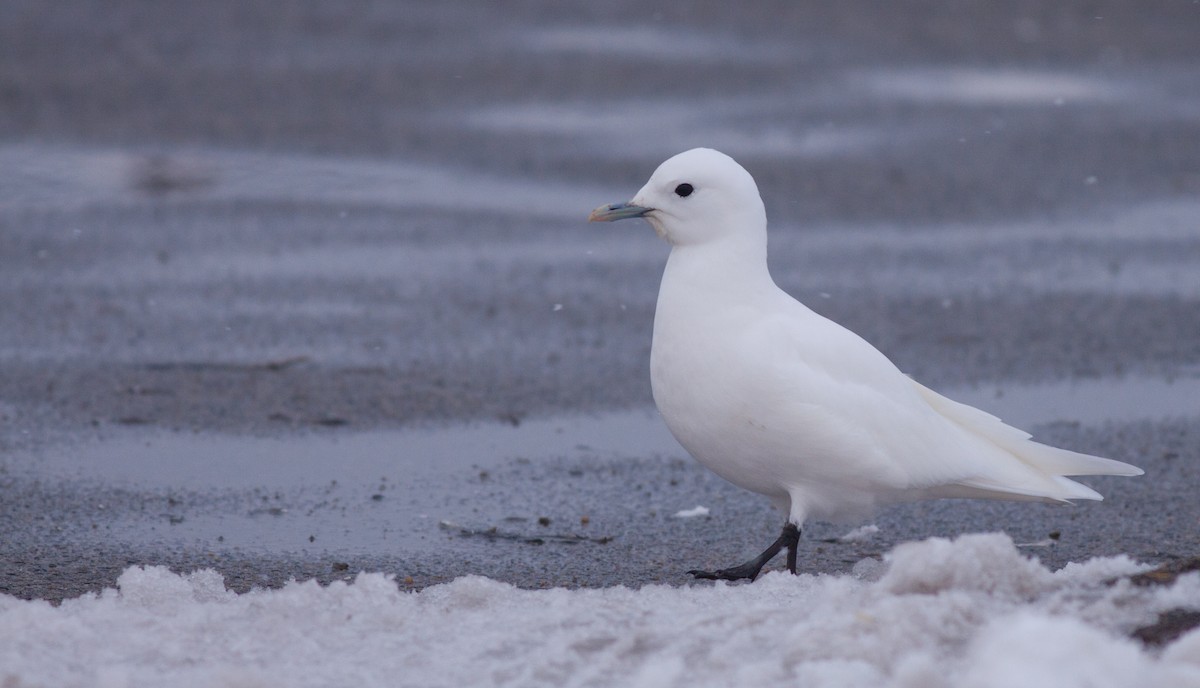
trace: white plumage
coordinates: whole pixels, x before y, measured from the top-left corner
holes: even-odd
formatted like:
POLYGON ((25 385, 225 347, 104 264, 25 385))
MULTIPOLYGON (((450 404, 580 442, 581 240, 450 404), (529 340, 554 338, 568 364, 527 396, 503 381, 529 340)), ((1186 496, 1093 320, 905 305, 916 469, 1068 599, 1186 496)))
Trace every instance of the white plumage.
POLYGON ((795 538, 788 534, 810 517, 832 519, 863 514, 880 503, 944 497, 966 497, 1060 502, 1073 499, 1102 499, 1096 491, 1064 476, 1142 474, 1136 466, 1043 445, 987 413, 944 397, 909 379, 879 351, 857 335, 807 308, 777 287, 768 273, 766 215, 754 179, 731 158, 712 149, 693 149, 666 160, 630 202, 599 207, 589 218, 598 222, 643 216, 672 247, 662 281, 655 315, 650 374, 655 402, 673 435, 701 463, 735 485, 766 495, 789 518, 783 535, 763 556, 739 567, 695 574, 710 578, 753 578, 768 559, 786 545, 794 572, 795 538))

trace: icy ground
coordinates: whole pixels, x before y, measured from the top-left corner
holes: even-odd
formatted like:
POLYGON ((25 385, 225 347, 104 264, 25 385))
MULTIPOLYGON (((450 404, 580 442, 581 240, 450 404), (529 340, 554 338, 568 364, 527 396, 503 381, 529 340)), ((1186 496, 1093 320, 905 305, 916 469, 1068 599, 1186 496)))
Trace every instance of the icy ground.
POLYGON ((1171 609, 1200 609, 1200 572, 1183 575, 1171 586, 1136 586, 1127 577, 1149 568, 1124 557, 1094 559, 1053 572, 1021 554, 1006 535, 993 534, 908 543, 895 548, 883 562, 863 560, 846 576, 768 574, 752 585, 526 590, 473 575, 410 593, 382 573, 362 573, 350 584, 293 583, 281 589, 235 594, 210 570, 180 576, 160 567, 126 569, 115 589, 62 602, 61 606, 0 595, 0 685, 6 686, 550 686, 982 686, 1200 686, 1200 630, 1194 630, 1161 649, 1147 649, 1128 635, 1171 609))

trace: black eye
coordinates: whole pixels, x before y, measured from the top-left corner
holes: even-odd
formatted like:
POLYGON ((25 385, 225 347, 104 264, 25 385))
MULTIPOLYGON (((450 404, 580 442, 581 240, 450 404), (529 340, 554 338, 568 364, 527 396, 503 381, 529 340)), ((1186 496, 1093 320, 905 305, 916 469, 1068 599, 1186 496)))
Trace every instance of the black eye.
POLYGON ((678 196, 682 197, 686 197, 692 194, 694 190, 694 188, 691 184, 687 183, 682 183, 677 186, 674 191, 678 196))

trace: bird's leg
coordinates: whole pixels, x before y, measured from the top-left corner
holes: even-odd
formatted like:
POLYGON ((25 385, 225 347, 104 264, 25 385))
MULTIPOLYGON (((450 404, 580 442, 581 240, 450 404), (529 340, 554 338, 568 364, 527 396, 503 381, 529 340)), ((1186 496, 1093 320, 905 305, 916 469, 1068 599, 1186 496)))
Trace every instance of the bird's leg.
POLYGON ((787 548, 787 568, 790 573, 795 574, 798 544, 801 532, 798 526, 789 522, 784 525, 780 535, 766 550, 756 557, 744 563, 734 567, 712 571, 691 570, 687 572, 698 579, 717 580, 735 580, 748 579, 753 581, 759 574, 762 568, 783 549, 787 548))

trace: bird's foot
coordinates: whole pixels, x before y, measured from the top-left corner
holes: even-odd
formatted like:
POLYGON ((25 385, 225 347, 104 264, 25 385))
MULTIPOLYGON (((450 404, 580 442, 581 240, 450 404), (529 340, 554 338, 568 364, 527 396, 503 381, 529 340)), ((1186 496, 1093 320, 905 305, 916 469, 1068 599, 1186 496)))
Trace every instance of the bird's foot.
POLYGON ((757 560, 751 560, 740 565, 715 571, 691 570, 686 573, 700 580, 725 580, 729 581, 742 580, 755 580, 765 563, 757 560))
POLYGON ((714 571, 690 570, 688 574, 703 580, 755 580, 765 565, 782 550, 787 549, 787 567, 790 573, 796 574, 796 561, 800 530, 796 525, 789 522, 784 525, 781 535, 762 553, 757 557, 737 566, 714 571))

